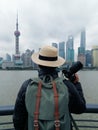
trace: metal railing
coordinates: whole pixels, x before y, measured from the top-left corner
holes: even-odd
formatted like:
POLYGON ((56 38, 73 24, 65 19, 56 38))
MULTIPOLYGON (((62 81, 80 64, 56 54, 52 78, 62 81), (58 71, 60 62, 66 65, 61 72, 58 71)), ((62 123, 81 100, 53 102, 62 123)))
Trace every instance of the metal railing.
MULTIPOLYGON (((80 114, 72 114, 75 122, 77 125, 79 129, 84 130, 88 129, 89 130, 98 130, 98 105, 96 104, 87 104, 87 108, 85 112, 86 113, 80 114)), ((12 118, 14 107, 15 106, 0 106, 0 130, 12 130, 14 129, 13 125, 12 118)))
POLYGON ((14 110, 14 106, 0 106, 0 130, 14 130, 12 119, 13 112, 14 110))

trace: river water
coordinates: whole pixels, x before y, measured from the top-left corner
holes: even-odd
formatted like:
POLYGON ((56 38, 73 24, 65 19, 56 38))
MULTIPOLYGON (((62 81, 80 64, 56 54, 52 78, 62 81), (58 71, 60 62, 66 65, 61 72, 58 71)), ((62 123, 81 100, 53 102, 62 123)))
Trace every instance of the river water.
MULTIPOLYGON (((33 70, 29 71, 7 71, 1 70, 0 73, 0 106, 3 105, 14 105, 17 94, 22 84, 26 79, 33 78, 35 76, 37 76, 37 71, 31 71, 33 70)), ((94 71, 90 70, 92 71, 80 71, 78 72, 82 86, 85 98, 87 103, 98 104, 98 71, 94 71)))

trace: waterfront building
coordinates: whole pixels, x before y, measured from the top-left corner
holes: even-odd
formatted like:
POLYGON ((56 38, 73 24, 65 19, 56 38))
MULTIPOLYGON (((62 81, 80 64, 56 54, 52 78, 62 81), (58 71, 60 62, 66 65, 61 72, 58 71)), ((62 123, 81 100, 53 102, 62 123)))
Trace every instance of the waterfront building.
POLYGON ((92 65, 92 51, 90 50, 86 50, 85 53, 86 60, 85 64, 87 67, 91 67, 92 65))
POLYGON ((52 43, 52 47, 53 46, 57 48, 58 48, 58 47, 57 43, 52 43))
POLYGON ((92 51, 92 61, 93 67, 98 67, 98 46, 93 46, 92 51))
POLYGON ((85 54, 86 44, 86 33, 85 29, 82 29, 81 33, 80 42, 80 47, 84 49, 81 49, 84 51, 81 53, 85 54))
POLYGON ((66 62, 71 63, 75 62, 74 61, 74 46, 73 48, 74 44, 74 40, 72 35, 71 34, 68 38, 68 39, 66 43, 66 62))
POLYGON ((82 63, 85 67, 85 61, 86 63, 85 59, 86 60, 85 54, 86 42, 86 33, 84 28, 81 32, 80 41, 80 47, 78 47, 78 55, 77 59, 81 62, 82 62, 82 63))
POLYGON ((26 67, 32 67, 32 63, 31 56, 33 54, 34 50, 32 51, 28 49, 24 52, 26 53, 23 53, 21 57, 23 62, 23 66, 26 67))
POLYGON ((0 57, 0 70, 2 68, 3 58, 4 57, 0 57))
POLYGON ((85 55, 85 49, 84 48, 80 46, 79 48, 78 46, 78 54, 82 54, 85 55))
POLYGON ((59 55, 65 59, 65 42, 59 42, 59 55))
POLYGON ((6 56, 6 61, 11 61, 11 57, 10 54, 7 53, 6 56))
POLYGON ((85 55, 83 54, 78 54, 78 56, 77 60, 81 62, 83 65, 84 67, 85 65, 85 55))
POLYGON ((12 67, 14 67, 14 62, 12 61, 3 61, 2 65, 2 69, 14 68, 12 67))

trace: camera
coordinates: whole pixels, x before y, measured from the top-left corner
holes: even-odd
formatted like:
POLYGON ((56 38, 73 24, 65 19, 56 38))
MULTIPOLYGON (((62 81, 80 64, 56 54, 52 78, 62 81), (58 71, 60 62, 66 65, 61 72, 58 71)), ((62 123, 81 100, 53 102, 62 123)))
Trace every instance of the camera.
POLYGON ((83 68, 83 64, 79 61, 75 62, 69 69, 64 68, 63 70, 62 68, 62 72, 66 78, 67 78, 71 81, 73 82, 75 79, 75 73, 79 71, 79 70, 83 68))

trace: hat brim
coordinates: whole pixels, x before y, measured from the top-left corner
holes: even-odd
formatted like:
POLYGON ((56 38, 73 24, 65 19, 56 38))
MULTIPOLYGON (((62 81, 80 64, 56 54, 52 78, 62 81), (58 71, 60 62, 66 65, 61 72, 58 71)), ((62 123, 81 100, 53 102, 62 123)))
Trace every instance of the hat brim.
POLYGON ((65 59, 61 58, 63 57, 58 56, 58 59, 55 61, 50 61, 40 60, 39 57, 39 53, 36 53, 32 54, 31 58, 33 62, 39 65, 47 66, 52 67, 57 67, 63 65, 65 63, 65 59))

